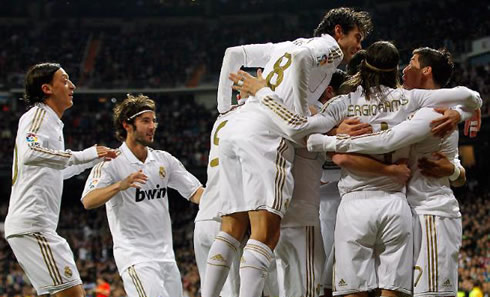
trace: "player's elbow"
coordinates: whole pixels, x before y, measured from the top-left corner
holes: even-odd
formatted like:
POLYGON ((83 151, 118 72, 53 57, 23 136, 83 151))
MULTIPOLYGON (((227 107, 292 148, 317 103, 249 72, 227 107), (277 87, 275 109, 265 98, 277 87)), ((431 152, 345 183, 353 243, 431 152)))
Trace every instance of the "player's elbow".
POLYGON ((97 206, 94 204, 92 199, 89 198, 91 197, 86 197, 89 195, 85 196, 84 196, 81 201, 85 209, 88 210, 96 208, 97 206))
POLYGON ((242 53, 242 51, 241 46, 233 46, 235 47, 230 47, 225 50, 224 60, 234 60, 238 58, 242 53))

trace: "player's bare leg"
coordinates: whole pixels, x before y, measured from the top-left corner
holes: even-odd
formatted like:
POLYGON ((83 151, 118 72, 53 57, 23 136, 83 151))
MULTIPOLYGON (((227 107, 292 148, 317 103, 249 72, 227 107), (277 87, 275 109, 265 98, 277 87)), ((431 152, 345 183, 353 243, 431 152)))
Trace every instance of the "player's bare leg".
POLYGON ((274 259, 273 251, 279 239, 280 231, 280 225, 281 217, 265 210, 258 211, 250 211, 249 216, 251 228, 251 235, 244 249, 240 267, 240 297, 254 297, 261 296, 264 286, 266 277, 271 263, 274 259))
POLYGON ((332 289, 324 289, 324 297, 330 297, 334 296, 332 294, 332 289))
POLYGON ((208 257, 205 277, 202 290, 202 297, 214 297, 219 295, 226 280, 232 262, 237 255, 238 250, 240 246, 240 242, 248 229, 249 223, 248 213, 244 212, 240 212, 225 216, 222 217, 221 230, 218 234, 213 244, 210 249, 208 257))
POLYGON ((52 295, 54 297, 86 297, 85 292, 81 284, 76 286, 72 287, 52 295))

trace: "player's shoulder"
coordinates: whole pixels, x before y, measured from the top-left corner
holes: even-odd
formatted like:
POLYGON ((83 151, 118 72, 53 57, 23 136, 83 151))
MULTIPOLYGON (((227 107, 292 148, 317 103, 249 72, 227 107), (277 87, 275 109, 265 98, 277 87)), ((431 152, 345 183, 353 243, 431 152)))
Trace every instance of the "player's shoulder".
POLYGON ((156 159, 160 161, 167 161, 170 159, 175 159, 175 158, 172 154, 168 152, 163 150, 159 150, 151 148, 148 148, 149 153, 153 155, 155 158, 156 159))

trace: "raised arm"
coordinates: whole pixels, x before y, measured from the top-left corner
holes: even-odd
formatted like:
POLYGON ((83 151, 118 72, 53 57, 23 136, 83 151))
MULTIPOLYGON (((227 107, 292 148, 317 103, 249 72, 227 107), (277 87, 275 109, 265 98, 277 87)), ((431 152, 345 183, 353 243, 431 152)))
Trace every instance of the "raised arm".
POLYGON ((220 73, 217 98, 218 104, 218 110, 221 114, 227 111, 231 108, 232 88, 232 83, 228 79, 229 73, 236 72, 243 66, 248 67, 264 67, 269 58, 269 55, 273 47, 273 43, 268 43, 266 44, 255 44, 231 47, 226 49, 220 73))

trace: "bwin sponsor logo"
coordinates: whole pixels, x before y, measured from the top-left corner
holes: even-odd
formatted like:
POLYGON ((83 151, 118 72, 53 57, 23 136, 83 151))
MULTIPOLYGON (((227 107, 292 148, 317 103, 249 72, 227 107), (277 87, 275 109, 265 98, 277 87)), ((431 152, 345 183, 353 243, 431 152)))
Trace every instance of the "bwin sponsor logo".
POLYGON ((164 198, 165 195, 167 190, 166 188, 161 188, 157 183, 156 188, 157 189, 144 190, 136 189, 136 195, 135 200, 136 202, 140 202, 146 199, 150 200, 164 198))

